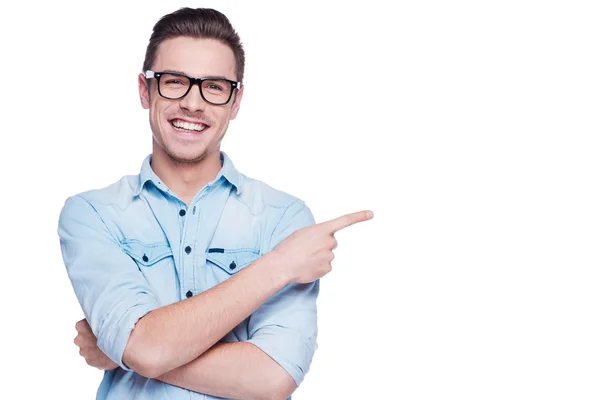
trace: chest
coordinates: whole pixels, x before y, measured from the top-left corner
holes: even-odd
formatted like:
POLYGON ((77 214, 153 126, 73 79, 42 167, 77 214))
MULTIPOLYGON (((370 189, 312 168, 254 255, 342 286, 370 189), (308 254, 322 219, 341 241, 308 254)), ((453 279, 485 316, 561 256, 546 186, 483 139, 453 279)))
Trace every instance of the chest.
POLYGON ((204 292, 238 273, 260 257, 268 239, 269 215, 265 213, 253 213, 241 202, 231 201, 225 196, 211 196, 190 206, 165 200, 159 201, 144 200, 131 205, 117 220, 119 226, 114 226, 121 248, 137 265, 140 272, 155 291, 163 306, 204 292))

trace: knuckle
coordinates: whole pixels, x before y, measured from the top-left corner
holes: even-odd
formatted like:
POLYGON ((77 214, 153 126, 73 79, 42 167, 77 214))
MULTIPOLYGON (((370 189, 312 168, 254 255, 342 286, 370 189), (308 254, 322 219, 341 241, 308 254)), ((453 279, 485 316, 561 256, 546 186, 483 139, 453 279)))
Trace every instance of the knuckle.
POLYGON ((336 244, 336 239, 334 237, 330 237, 330 239, 328 241, 328 246, 329 248, 333 248, 336 244))
POLYGON ((84 330, 86 324, 85 319, 81 319, 83 320, 78 321, 75 326, 76 330, 79 331, 79 332, 84 330))

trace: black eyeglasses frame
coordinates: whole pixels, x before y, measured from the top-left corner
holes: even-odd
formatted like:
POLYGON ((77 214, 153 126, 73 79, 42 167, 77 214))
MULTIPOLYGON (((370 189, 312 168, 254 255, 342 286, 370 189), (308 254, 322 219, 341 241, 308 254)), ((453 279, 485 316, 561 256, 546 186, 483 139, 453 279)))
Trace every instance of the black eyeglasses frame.
POLYGON ((224 105, 228 104, 232 97, 235 89, 241 89, 242 85, 242 82, 235 81, 224 78, 195 78, 179 73, 166 71, 162 72, 157 72, 149 70, 144 73, 144 76, 148 79, 154 78, 157 80, 157 84, 159 95, 164 98, 170 100, 179 100, 184 98, 190 91, 193 86, 197 84, 199 88, 200 94, 204 101, 213 105, 224 105), (190 83, 189 87, 182 96, 175 98, 165 96, 161 93, 160 86, 160 78, 165 74, 179 76, 188 79, 190 83), (205 81, 219 81, 228 82, 231 86, 232 89, 227 100, 223 103, 215 103, 206 99, 203 92, 201 83, 205 81))

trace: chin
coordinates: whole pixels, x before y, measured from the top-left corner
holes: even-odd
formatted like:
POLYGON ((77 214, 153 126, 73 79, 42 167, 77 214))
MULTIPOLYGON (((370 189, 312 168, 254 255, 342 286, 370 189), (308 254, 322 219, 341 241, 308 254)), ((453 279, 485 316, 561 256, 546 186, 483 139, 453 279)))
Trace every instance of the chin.
POLYGON ((174 161, 180 163, 186 164, 199 162, 206 157, 206 151, 197 151, 193 152, 185 151, 167 151, 167 155, 174 161))

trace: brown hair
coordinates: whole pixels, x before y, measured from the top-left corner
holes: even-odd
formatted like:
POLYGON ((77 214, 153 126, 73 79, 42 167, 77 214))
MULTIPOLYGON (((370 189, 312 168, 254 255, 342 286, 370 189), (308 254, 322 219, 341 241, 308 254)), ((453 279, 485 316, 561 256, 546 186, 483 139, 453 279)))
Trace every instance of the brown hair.
POLYGON ((236 65, 236 73, 238 81, 243 81, 245 58, 244 50, 239 36, 226 16, 220 12, 213 9, 205 8, 200 8, 194 9, 185 7, 164 16, 154 25, 152 34, 147 47, 145 58, 143 65, 143 72, 150 70, 155 60, 157 50, 160 44, 165 40, 176 37, 182 36, 196 38, 216 39, 230 47, 234 54, 236 65))

